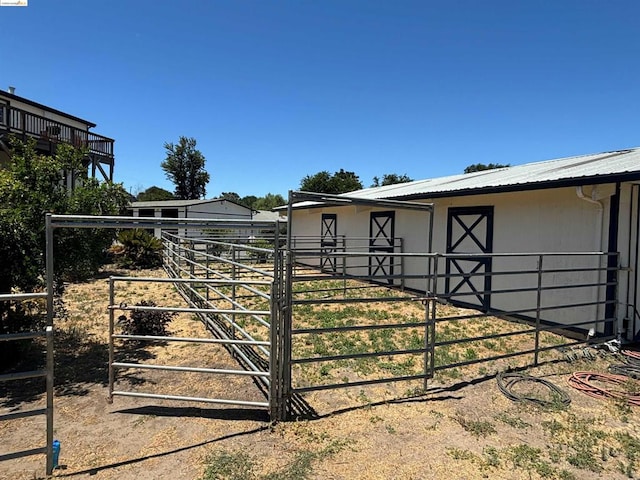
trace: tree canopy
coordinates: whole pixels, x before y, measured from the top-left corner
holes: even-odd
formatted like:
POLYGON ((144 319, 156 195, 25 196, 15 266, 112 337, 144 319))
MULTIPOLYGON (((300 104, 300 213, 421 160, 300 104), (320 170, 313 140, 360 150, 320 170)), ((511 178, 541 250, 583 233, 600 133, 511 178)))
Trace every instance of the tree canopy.
POLYGON ((169 143, 165 143, 164 147, 166 151, 166 159, 160 164, 165 173, 167 178, 173 182, 175 186, 174 196, 178 199, 187 200, 204 198, 206 193, 206 186, 210 179, 210 175, 205 169, 205 158, 201 152, 196 149, 196 139, 180 136, 178 144, 169 143))
MULTIPOLYGON (((128 201, 128 194, 121 185, 108 182, 99 183, 96 179, 87 177, 87 169, 82 166, 84 153, 66 144, 58 144, 55 156, 46 156, 36 153, 35 141, 22 142, 11 138, 10 143, 12 151, 10 161, 0 169, 0 293, 7 293, 14 289, 30 291, 41 287, 45 276, 45 213, 50 212, 60 214, 116 215, 123 213, 128 201), (64 172, 73 172, 78 181, 76 187, 70 191, 66 187, 64 172)), ((59 229, 54 237, 55 271, 57 279, 81 278, 95 273, 104 260, 106 250, 114 239, 115 231, 104 229, 59 229)), ((25 326, 6 324, 10 308, 6 303, 0 302, 0 333, 21 329, 25 326)))
POLYGON ((478 163, 467 166, 464 170, 464 174, 470 173, 487 170, 508 167, 511 165, 509 164, 496 164, 492 163, 486 164, 478 163))
POLYGON ((284 205, 286 201, 282 195, 278 194, 267 193, 264 197, 259 197, 252 195, 241 197, 235 192, 222 192, 220 197, 248 207, 257 210, 270 210, 278 206, 284 205))
POLYGON ((270 210, 278 206, 281 206, 287 203, 282 195, 278 194, 267 193, 264 197, 257 198, 252 207, 256 210, 270 210))
POLYGON ((332 175, 327 171, 322 171, 312 175, 308 175, 303 178, 300 185, 302 191, 333 194, 340 194, 362 189, 363 186, 358 176, 354 172, 346 171, 341 169, 332 175))
POLYGON ((160 187, 152 186, 139 193, 136 198, 137 201, 158 201, 171 200, 175 199, 174 194, 167 190, 160 187))
POLYGON ((388 174, 384 174, 381 182, 380 178, 376 176, 373 177, 373 183, 370 187, 376 187, 389 185, 410 182, 414 180, 405 174, 400 175, 393 173, 388 174))

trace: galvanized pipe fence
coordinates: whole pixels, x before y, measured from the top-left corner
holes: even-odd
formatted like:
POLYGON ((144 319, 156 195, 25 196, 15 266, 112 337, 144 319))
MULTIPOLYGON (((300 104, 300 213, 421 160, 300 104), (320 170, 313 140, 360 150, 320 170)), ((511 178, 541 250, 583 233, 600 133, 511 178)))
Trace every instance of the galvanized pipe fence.
MULTIPOLYGON (((53 408, 54 350, 53 327, 49 325, 42 330, 31 332, 25 332, 0 335, 0 343, 30 340, 45 338, 45 364, 44 368, 36 370, 11 372, 0 375, 0 383, 43 378, 45 382, 45 407, 28 410, 24 410, 0 414, 0 421, 6 421, 37 416, 45 416, 45 446, 39 447, 0 455, 0 462, 38 454, 46 454, 45 467, 47 476, 53 473, 53 420, 54 412, 53 408)), ((21 294, 0 294, 0 302, 16 302, 35 299, 47 299, 47 293, 23 293, 21 294)))
POLYGON ((317 267, 326 253, 317 241, 315 250, 309 246, 311 239, 305 238, 305 248, 289 251, 293 263, 300 265, 289 280, 293 293, 290 297, 292 349, 289 365, 298 375, 286 391, 293 393, 419 379, 425 382, 437 372, 476 364, 530 356, 529 366, 538 364, 542 353, 552 350, 569 350, 587 340, 587 331, 601 343, 616 337, 617 323, 614 313, 617 299, 606 296, 607 289, 617 286, 608 273, 617 271, 617 254, 597 252, 553 252, 501 254, 414 254, 387 253, 383 255, 411 264, 413 273, 404 271, 406 289, 394 284, 398 276, 391 273, 371 276, 365 259, 377 253, 352 251, 332 252, 344 268, 329 275, 317 267), (451 262, 485 262, 488 258, 494 263, 491 271, 458 271, 448 267, 451 262), (421 315, 415 307, 400 315, 392 313, 418 301, 425 305, 421 315), (346 364, 359 374, 352 378, 331 375, 331 371, 343 372, 346 364), (507 320, 508 329, 496 330, 499 319, 507 320), (486 290, 477 287, 492 279, 493 288, 486 290), (401 368, 388 362, 393 357, 400 359, 401 368), (395 369, 403 374, 384 375, 395 369), (315 376, 308 366, 321 373, 315 376), (380 337, 387 339, 386 348, 380 337))
MULTIPOLYGON (((404 252, 403 239, 395 239, 392 249, 381 253, 366 247, 370 239, 341 237, 330 249, 314 237, 296 238, 288 227, 286 239, 280 235, 281 223, 238 220, 47 215, 47 331, 28 334, 47 337, 47 447, 30 453, 47 452, 47 473, 51 472, 53 417, 53 231, 58 228, 154 228, 163 230, 164 266, 169 278, 112 277, 110 281, 109 316, 109 397, 121 396, 240 405, 268 409, 273 420, 284 420, 293 414, 293 397, 308 392, 416 380, 424 390, 436 373, 482 363, 498 362, 515 357, 527 357, 531 366, 539 363, 542 353, 571 348, 585 343, 587 330, 602 342, 615 337, 619 331, 614 311, 618 301, 609 294, 616 291, 617 253, 596 252, 553 252, 494 254, 448 254, 404 252), (209 398, 151 393, 116 388, 119 370, 161 370, 179 373, 250 376, 267 397, 263 403, 242 398, 209 398), (116 360, 118 350, 128 341, 218 345, 228 349, 242 367, 237 369, 174 365, 147 365, 116 360), (211 338, 127 335, 118 331, 114 313, 138 309, 185 313, 196 316, 212 334, 211 338), (116 302, 117 288, 124 282, 171 282, 189 306, 134 306, 116 302), (496 330, 496 319, 508 320, 509 329, 496 330), (216 237, 202 234, 210 229, 226 232, 216 237), (254 229, 270 231, 265 235, 253 235, 254 229), (515 338, 525 338, 523 342, 511 342, 515 338), (467 262, 474 268, 460 268, 467 262)), ((429 216, 426 222, 427 250, 431 251, 432 206, 417 203, 384 201, 383 206, 424 210, 429 216)), ((302 194, 292 199, 312 199, 343 204, 335 196, 302 194)))

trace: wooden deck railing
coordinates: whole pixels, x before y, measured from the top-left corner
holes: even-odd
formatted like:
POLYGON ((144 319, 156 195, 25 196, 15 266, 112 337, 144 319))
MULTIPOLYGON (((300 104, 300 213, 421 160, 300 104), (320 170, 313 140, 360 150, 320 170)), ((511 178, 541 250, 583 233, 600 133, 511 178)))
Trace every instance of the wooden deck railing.
POLYGON ((106 158, 112 161, 114 156, 113 144, 115 140, 50 119, 43 117, 9 105, 0 105, 0 131, 4 131, 22 136, 23 138, 27 136, 54 142, 61 142, 73 145, 80 148, 87 148, 90 154, 95 154, 106 158))

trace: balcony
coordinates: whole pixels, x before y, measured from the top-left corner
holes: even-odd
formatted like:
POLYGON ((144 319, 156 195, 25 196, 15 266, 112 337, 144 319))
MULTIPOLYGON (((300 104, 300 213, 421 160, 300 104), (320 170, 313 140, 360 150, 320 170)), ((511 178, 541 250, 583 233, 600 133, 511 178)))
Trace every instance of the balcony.
POLYGON ((114 140, 106 137, 37 115, 9 105, 0 105, 0 139, 8 134, 13 134, 24 140, 28 137, 36 139, 38 150, 54 154, 57 143, 67 143, 79 148, 86 149, 88 165, 91 169, 89 174, 95 178, 97 170, 101 174, 104 180, 113 180, 114 156, 113 152, 114 140))

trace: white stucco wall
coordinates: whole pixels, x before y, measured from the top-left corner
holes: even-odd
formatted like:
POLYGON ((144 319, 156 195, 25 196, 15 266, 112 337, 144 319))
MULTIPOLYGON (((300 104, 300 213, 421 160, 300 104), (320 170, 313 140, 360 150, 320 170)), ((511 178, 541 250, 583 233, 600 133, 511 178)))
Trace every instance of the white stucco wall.
MULTIPOLYGON (((435 208, 433 236, 433 252, 446 253, 448 208, 455 207, 493 206, 494 210, 493 253, 550 252, 590 252, 607 250, 610 197, 615 191, 614 185, 600 185, 594 196, 603 206, 579 199, 574 187, 544 190, 435 199, 433 203, 435 208)), ((320 236, 321 213, 337 213, 337 236, 368 237, 370 212, 389 210, 358 206, 347 206, 294 211, 290 225, 294 237, 301 235, 320 236)), ((395 210, 395 236, 403 238, 404 252, 423 252, 427 251, 428 215, 422 212, 395 210)), ((593 288, 559 290, 543 293, 542 307, 587 302, 605 298, 604 288, 593 288)), ((541 318, 567 324, 604 318, 604 307, 591 306, 541 312, 541 318)), ((536 307, 536 292, 524 293, 493 293, 491 300, 492 308, 512 311, 536 307)), ((537 275, 492 276, 492 290, 528 288, 537 286, 537 275)), ((492 272, 536 270, 538 258, 493 258, 492 272)), ((579 283, 597 283, 599 273, 570 273, 560 272, 544 274, 544 286, 568 282, 579 283)), ((594 267, 596 261, 593 257, 544 257, 543 268, 594 267)), ((403 272, 407 275, 423 275, 427 269, 425 260, 405 258, 403 272)), ((409 279, 405 282, 407 287, 424 290, 426 281, 409 279)), ((592 187, 585 187, 583 193, 591 199, 592 187)), ((439 273, 445 272, 444 259, 438 265, 439 273)), ((535 311, 522 314, 535 317, 535 311)), ((366 259, 356 262, 365 266, 366 259)), ((366 242, 360 250, 367 251, 366 242)), ((444 289, 440 283, 439 292, 444 289)))

